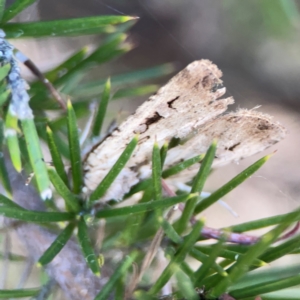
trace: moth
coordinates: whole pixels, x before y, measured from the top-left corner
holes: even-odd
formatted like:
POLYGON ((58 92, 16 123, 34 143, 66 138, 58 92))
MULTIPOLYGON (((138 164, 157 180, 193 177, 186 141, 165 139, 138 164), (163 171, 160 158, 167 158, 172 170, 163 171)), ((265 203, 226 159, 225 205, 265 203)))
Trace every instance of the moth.
MULTIPOLYGON (((153 145, 155 141, 161 146, 175 137, 181 139, 181 144, 169 150, 163 168, 167 168, 179 162, 206 152, 213 139, 217 139, 218 145, 213 167, 235 162, 264 150, 283 139, 286 134, 286 129, 268 115, 252 110, 240 110, 226 114, 227 107, 235 102, 232 97, 222 98, 227 89, 222 85, 222 72, 210 60, 201 60, 193 62, 176 75, 145 102, 107 138, 89 154, 85 162, 85 192, 89 193, 95 189, 111 168, 134 135, 139 133, 139 143, 128 163, 118 176, 103 198, 98 200, 105 201, 111 199, 121 199, 130 188, 141 180, 151 176, 151 158, 153 145)), ((175 188, 180 184, 187 182, 193 178, 198 170, 200 164, 196 164, 166 181, 175 188)))

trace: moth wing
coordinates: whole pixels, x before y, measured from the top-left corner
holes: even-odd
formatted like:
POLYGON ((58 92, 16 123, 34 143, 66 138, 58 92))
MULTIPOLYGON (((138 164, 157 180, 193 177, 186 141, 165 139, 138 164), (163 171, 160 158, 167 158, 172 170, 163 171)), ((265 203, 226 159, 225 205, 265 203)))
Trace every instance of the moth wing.
MULTIPOLYGON (((183 160, 185 160, 206 152, 214 139, 217 139, 217 149, 213 167, 221 166, 233 162, 237 162, 242 159, 258 153, 264 150, 282 140, 286 135, 286 129, 277 122, 274 122, 270 116, 251 110, 239 110, 239 111, 218 117, 214 120, 207 123, 202 127, 198 129, 196 133, 188 140, 183 144, 169 150, 165 164, 165 169, 183 160)), ((174 186, 180 186, 177 184, 189 182, 195 176, 198 171, 200 164, 196 164, 182 172, 169 178, 168 181, 174 186)))
POLYGON ((221 84, 222 82, 220 78, 222 74, 218 68, 208 60, 200 60, 192 63, 176 75, 154 95, 145 102, 103 142, 97 147, 93 151, 87 158, 84 165, 85 173, 85 183, 87 192, 94 190, 108 172, 119 156, 135 134, 139 134, 139 143, 134 153, 127 166, 119 175, 116 182, 112 185, 108 193, 103 200, 109 199, 109 196, 119 200, 129 189, 133 185, 139 181, 138 177, 137 166, 147 163, 151 155, 153 145, 155 141, 161 146, 167 141, 174 137, 184 138, 190 134, 199 127, 213 119, 225 111, 228 105, 233 103, 233 98, 219 99, 225 92, 225 88, 221 84))

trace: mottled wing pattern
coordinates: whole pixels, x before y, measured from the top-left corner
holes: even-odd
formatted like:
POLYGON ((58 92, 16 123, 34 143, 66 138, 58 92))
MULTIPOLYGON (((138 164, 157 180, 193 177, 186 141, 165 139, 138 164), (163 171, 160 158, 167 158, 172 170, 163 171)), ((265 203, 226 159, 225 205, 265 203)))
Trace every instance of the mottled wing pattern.
MULTIPOLYGON (((277 123, 271 121, 270 117, 256 112, 243 110, 219 117, 227 110, 227 106, 234 102, 232 98, 219 99, 227 91, 222 85, 221 77, 223 73, 213 64, 207 60, 200 60, 190 64, 175 76, 154 95, 144 103, 103 142, 90 153, 85 162, 85 183, 87 192, 94 190, 111 168, 134 135, 139 133, 139 143, 133 155, 127 165, 121 172, 102 200, 119 199, 135 184, 141 179, 151 175, 151 161, 152 148, 155 140, 161 146, 175 137, 186 140, 184 144, 169 150, 165 166, 166 168, 180 161, 205 152, 214 138, 218 138, 218 150, 215 165, 220 165, 252 155, 263 150, 282 139, 285 134, 284 128, 277 123)), ((186 182, 194 176, 198 165, 180 175, 180 179, 186 182)))
MULTIPOLYGON (((166 166, 170 166, 179 162, 193 157, 201 153, 205 153, 210 145, 213 139, 217 139, 217 146, 216 157, 213 164, 213 168, 233 162, 237 162, 242 159, 251 156, 264 150, 282 140, 286 134, 286 129, 277 122, 274 122, 270 116, 256 111, 243 109, 226 115, 221 116, 203 126, 189 139, 183 144, 169 150, 166 162, 166 166)), ((169 182, 176 186, 181 183, 187 182, 195 176, 199 168, 199 164, 197 164, 172 177, 168 178, 169 182)))

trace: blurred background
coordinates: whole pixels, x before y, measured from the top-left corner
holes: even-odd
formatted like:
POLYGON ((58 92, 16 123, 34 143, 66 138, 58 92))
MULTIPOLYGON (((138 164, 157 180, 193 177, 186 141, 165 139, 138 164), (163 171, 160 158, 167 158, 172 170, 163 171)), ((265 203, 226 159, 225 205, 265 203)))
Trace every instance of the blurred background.
MULTIPOLYGON (((209 192, 226 182, 263 155, 278 150, 266 165, 255 175, 224 199, 237 213, 239 217, 235 217, 218 204, 205 213, 207 224, 216 227, 225 226, 289 211, 300 204, 299 194, 300 190, 300 117, 300 0, 250 0, 246 1, 230 0, 190 0, 186 1, 174 0, 100 0, 66 0, 54 1, 40 0, 20 15, 16 21, 52 20, 108 14, 139 16, 139 20, 132 29, 128 39, 134 46, 133 50, 113 63, 94 71, 85 80, 101 78, 110 75, 151 67, 168 62, 175 63, 178 71, 194 60, 205 58, 213 61, 224 73, 223 80, 227 90, 227 95, 233 96, 236 102, 234 109, 241 107, 251 109, 260 105, 259 110, 271 115, 288 129, 288 135, 285 140, 255 157, 247 159, 238 165, 229 165, 213 173, 205 190, 209 192)), ((85 36, 81 38, 60 38, 42 39, 38 41, 25 39, 11 42, 29 57, 44 71, 55 66, 86 44, 92 45, 102 39, 97 36, 85 36)), ((128 115, 140 103, 147 98, 114 103, 110 108, 110 115, 114 115, 123 110, 128 115)), ((159 85, 165 82, 171 75, 160 80, 159 85)))
MULTIPOLYGON (((279 149, 276 155, 251 179, 226 198, 240 216, 251 219, 273 214, 277 211, 288 211, 298 204, 300 174, 299 133, 300 91, 300 1, 286 0, 251 0, 247 1, 229 0, 196 0, 182 1, 166 0, 162 1, 154 0, 143 1, 133 0, 128 1, 112 0, 108 1, 96 0, 68 0, 52 1, 40 0, 20 15, 18 21, 50 20, 108 14, 139 16, 139 20, 132 28, 128 40, 134 45, 134 49, 113 63, 95 70, 87 75, 86 80, 101 78, 106 76, 155 66, 168 62, 175 63, 178 71, 194 60, 204 58, 212 60, 224 73, 223 79, 229 96, 233 96, 236 102, 234 109, 240 107, 251 109, 260 105, 259 110, 270 114, 287 127, 289 132, 287 139, 266 153, 279 149), (252 192, 239 194, 247 186, 252 192)), ((85 36, 78 38, 56 38, 35 40, 19 39, 15 45, 35 62, 44 71, 53 67, 86 44, 92 45, 99 42, 100 36, 85 36)), ((248 159, 237 165, 231 165, 215 172, 210 181, 212 185, 207 187, 207 191, 228 180, 258 157, 248 159)), ((114 116, 122 110, 122 114, 127 115, 140 103, 144 101, 145 97, 140 99, 116 102, 110 107, 110 115, 114 116)), ((223 218, 208 218, 208 223, 213 223, 217 226, 238 222, 226 211, 217 207, 223 218)), ((159 84, 163 84, 171 75, 161 79, 159 84)))

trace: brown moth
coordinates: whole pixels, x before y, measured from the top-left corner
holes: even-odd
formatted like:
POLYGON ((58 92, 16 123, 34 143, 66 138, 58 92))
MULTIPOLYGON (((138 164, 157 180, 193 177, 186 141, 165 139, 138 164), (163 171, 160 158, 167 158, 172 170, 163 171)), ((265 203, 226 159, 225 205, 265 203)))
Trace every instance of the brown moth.
MULTIPOLYGON (((278 123, 273 121, 270 116, 251 110, 240 110, 236 112, 223 115, 229 105, 235 103, 232 98, 221 98, 225 93, 226 89, 222 85, 221 77, 222 73, 213 63, 207 60, 200 60, 190 64, 175 76, 137 109, 135 113, 127 118, 116 130, 88 155, 84 165, 85 173, 85 192, 89 193, 95 189, 108 172, 135 134, 139 134, 139 143, 130 160, 101 200, 105 201, 111 199, 122 199, 123 195, 129 191, 132 186, 141 180, 151 175, 151 158, 153 145, 155 141, 161 146, 175 137, 180 138, 184 143, 168 151, 164 167, 167 168, 181 161, 206 152, 214 137, 219 141, 214 166, 223 165, 255 154, 282 140, 286 134, 285 128, 278 123)), ((168 180, 175 187, 177 183, 185 183, 192 179, 199 168, 199 164, 197 164, 168 180)))

